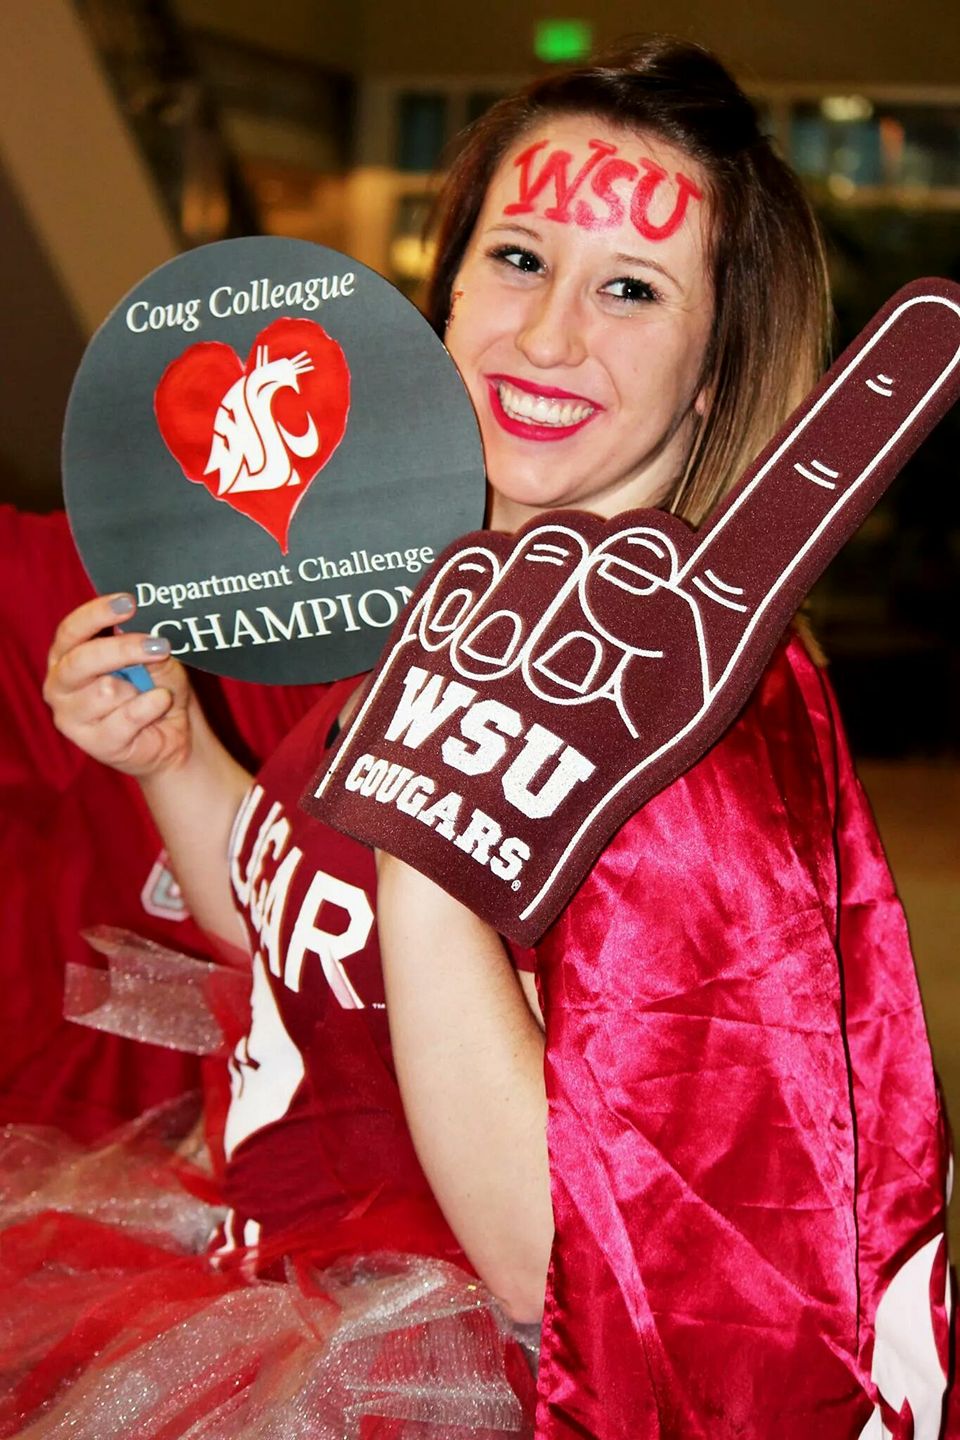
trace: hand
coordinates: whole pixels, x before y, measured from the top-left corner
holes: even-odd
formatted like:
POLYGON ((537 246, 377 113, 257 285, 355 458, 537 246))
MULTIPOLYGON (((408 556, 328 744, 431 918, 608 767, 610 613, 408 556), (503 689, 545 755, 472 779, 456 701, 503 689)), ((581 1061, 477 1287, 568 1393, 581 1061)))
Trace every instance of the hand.
POLYGON ((56 728, 91 757, 125 773, 142 778, 182 765, 190 755, 192 690, 183 667, 169 657, 169 644, 160 637, 114 631, 116 624, 132 619, 136 607, 128 595, 98 597, 70 613, 59 625, 49 655, 43 697, 51 708, 56 728), (148 666, 155 687, 142 692, 113 672, 134 664, 148 666))
POLYGON ((741 709, 783 630, 810 586, 960 390, 960 288, 937 280, 908 286, 891 301, 827 374, 699 534, 658 511, 635 511, 606 522, 582 513, 556 514, 531 523, 515 537, 473 534, 446 551, 417 593, 402 631, 379 667, 363 705, 307 805, 315 814, 423 870, 502 931, 527 944, 538 937, 564 904, 607 839, 639 806, 701 756, 741 709))

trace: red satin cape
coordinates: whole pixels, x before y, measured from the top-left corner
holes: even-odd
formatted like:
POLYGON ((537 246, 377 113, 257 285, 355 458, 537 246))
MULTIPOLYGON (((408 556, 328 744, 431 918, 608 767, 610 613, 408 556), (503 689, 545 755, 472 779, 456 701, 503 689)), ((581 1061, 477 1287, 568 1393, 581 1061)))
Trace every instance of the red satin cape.
POLYGON ((948 1152, 906 927, 869 810, 853 772, 826 679, 796 638, 780 648, 746 711, 708 755, 625 824, 538 950, 547 1033, 548 1124, 556 1230, 545 1315, 538 1417, 539 1440, 589 1436, 604 1440, 855 1440, 878 1407, 895 1440, 914 1435, 910 1398, 881 1394, 871 1377, 878 1301, 904 1263, 929 1243, 934 1383, 946 1354, 944 1198, 948 1152))

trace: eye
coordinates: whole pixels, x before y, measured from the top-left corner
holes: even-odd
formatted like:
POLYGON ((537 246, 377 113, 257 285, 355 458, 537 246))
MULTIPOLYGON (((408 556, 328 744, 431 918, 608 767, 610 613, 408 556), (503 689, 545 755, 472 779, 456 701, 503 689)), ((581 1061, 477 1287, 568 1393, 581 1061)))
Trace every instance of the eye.
POLYGON ((649 283, 634 277, 618 277, 605 285, 602 289, 603 293, 607 294, 630 305, 634 304, 655 302, 660 298, 658 294, 649 283))
POLYGON ((543 268, 543 263, 535 253, 528 249, 514 245, 506 244, 495 247, 489 253, 492 259, 524 273, 539 273, 543 268))

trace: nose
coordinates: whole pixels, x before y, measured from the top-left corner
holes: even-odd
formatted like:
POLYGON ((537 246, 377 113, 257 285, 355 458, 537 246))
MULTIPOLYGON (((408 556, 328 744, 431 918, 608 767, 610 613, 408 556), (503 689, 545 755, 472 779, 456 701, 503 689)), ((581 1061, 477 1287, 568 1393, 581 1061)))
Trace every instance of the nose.
POLYGON ((577 366, 584 360, 587 352, 584 323, 577 297, 569 292, 562 284, 547 282, 530 295, 528 308, 516 339, 519 350, 532 365, 543 369, 561 366, 577 366))

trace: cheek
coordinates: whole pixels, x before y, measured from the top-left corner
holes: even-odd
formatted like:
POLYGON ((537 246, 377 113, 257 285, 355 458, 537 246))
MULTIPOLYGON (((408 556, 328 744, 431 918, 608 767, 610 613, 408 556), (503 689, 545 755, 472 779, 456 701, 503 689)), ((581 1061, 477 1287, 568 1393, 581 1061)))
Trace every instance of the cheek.
POLYGON ((519 328, 519 322, 512 306, 488 284, 470 282, 466 277, 455 285, 453 293, 459 292, 445 337, 446 346, 466 379, 470 379, 469 371, 487 353, 509 341, 519 328))
POLYGON ((470 324, 463 310, 458 310, 456 318, 448 327, 444 338, 444 342, 464 382, 472 392, 474 387, 479 340, 475 330, 470 324))
POLYGON ((677 404, 687 405, 692 402, 701 372, 704 346, 698 331, 664 334, 651 333, 643 335, 634 355, 627 384, 634 395, 643 396, 647 403, 660 403, 665 408, 673 409, 677 404))
POLYGON ((465 297, 457 305, 455 320, 449 325, 444 338, 444 342, 480 418, 482 410, 481 402, 485 388, 485 382, 482 377, 482 357, 486 348, 483 337, 476 325, 472 324, 465 297))

